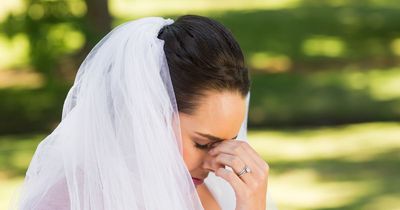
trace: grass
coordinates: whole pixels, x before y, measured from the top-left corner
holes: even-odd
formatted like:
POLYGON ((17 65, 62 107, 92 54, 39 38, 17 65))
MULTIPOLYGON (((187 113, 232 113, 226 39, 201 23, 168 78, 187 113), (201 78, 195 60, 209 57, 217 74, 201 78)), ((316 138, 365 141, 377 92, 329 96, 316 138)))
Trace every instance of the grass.
POLYGON ((350 70, 342 70, 301 73, 257 74, 252 74, 251 101, 251 109, 249 115, 249 121, 252 126, 264 126, 315 125, 339 124, 372 121, 396 121, 400 120, 400 68, 394 68, 392 69, 384 69, 364 71, 350 70))
POLYGON ((342 126, 299 129, 277 130, 262 130, 249 132, 251 143, 269 164, 271 168, 270 187, 272 194, 280 209, 293 210, 313 209, 318 210, 360 210, 379 209, 392 210, 399 209, 400 200, 395 198, 400 197, 400 182, 398 178, 400 161, 400 123, 369 123, 342 126))
POLYGON ((23 180, 24 175, 27 168, 38 143, 43 139, 44 135, 34 135, 14 135, 0 136, 0 209, 8 209, 9 203, 13 195, 23 180))
MULTIPOLYGON (((366 210, 375 209, 396 210, 400 204, 400 200, 396 199, 400 196, 400 183, 397 177, 400 172, 400 123, 371 123, 337 126, 288 129, 253 129, 249 131, 249 142, 268 163, 272 169, 269 179, 269 189, 275 202, 280 209, 291 210, 303 210, 307 209, 324 210, 357 210, 361 209, 366 210)), ((22 181, 24 172, 38 143, 45 135, 11 135, 0 137, 0 208, 5 210, 12 195, 22 181)))

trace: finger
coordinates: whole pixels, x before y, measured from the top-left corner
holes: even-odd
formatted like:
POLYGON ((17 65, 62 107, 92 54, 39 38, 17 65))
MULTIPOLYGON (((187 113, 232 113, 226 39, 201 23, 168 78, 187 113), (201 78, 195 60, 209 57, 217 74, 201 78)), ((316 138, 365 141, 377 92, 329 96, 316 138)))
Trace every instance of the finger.
POLYGON ((217 153, 222 152, 235 155, 242 155, 242 154, 247 152, 250 157, 255 161, 259 162, 261 158, 257 153, 247 142, 243 141, 235 140, 237 141, 225 141, 216 146, 209 151, 209 154, 214 155, 217 153))
POLYGON ((211 170, 215 173, 219 168, 223 168, 226 166, 222 164, 217 162, 218 161, 213 160, 214 158, 210 160, 210 164, 209 166, 211 170))
POLYGON ((245 151, 247 151, 251 158, 255 161, 260 164, 264 164, 265 162, 265 161, 257 152, 249 143, 245 141, 241 141, 242 143, 242 145, 245 151))
POLYGON ((247 153, 250 157, 259 167, 260 171, 259 171, 261 176, 265 176, 264 175, 269 173, 269 166, 267 163, 257 152, 248 142, 242 141, 243 142, 242 145, 245 151, 249 152, 247 153))
POLYGON ((216 171, 215 175, 220 177, 226 180, 232 187, 235 192, 236 195, 241 195, 246 188, 246 186, 245 184, 234 172, 224 168, 220 168, 216 171))
POLYGON ((209 151, 209 154, 213 156, 217 155, 221 153, 227 153, 225 154, 235 155, 241 157, 246 163, 251 162, 252 162, 251 159, 248 158, 249 156, 242 146, 238 142, 234 142, 230 141, 232 142, 223 142, 213 148, 209 151))
MULTIPOLYGON (((233 169, 233 171, 237 174, 245 167, 245 163, 240 158, 240 157, 224 153, 219 153, 213 160, 219 164, 222 164, 226 166, 228 166, 233 169)), ((238 178, 240 178, 246 183, 250 183, 254 181, 253 178, 250 173, 247 173, 242 175, 238 178)))
POLYGON ((256 175, 257 176, 265 176, 265 171, 264 167, 266 164, 264 160, 254 151, 256 150, 247 149, 245 148, 250 147, 247 142, 239 141, 224 141, 209 151, 210 156, 211 155, 216 155, 222 153, 224 153, 239 156, 251 169, 256 175))

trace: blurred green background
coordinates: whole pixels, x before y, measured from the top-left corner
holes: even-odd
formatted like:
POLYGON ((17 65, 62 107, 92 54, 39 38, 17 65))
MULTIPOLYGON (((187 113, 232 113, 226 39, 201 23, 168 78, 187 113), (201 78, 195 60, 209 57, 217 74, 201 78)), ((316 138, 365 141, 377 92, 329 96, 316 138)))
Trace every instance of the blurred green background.
POLYGON ((252 87, 251 104, 249 116, 249 141, 270 165, 269 189, 279 209, 298 210, 374 209, 394 210, 400 208, 400 113, 400 3, 396 0, 193 0, 189 1, 167 0, 7 0, 0 4, 0 199, 0 209, 6 209, 13 194, 23 180, 24 174, 38 143, 55 128, 60 121, 63 101, 80 64, 95 43, 115 26, 126 21, 146 16, 161 16, 174 19, 182 14, 196 14, 211 17, 221 22, 232 31, 244 51, 247 63, 251 71, 252 87))

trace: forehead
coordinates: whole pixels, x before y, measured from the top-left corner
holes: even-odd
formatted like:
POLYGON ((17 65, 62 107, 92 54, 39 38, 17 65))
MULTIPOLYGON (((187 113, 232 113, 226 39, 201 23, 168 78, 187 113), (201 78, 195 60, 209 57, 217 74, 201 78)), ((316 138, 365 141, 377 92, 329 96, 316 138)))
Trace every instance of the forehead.
POLYGON ((245 99, 239 93, 231 91, 225 91, 223 92, 207 92, 205 96, 200 101, 195 113, 189 116, 183 116, 183 126, 193 132, 199 132, 213 135, 221 138, 228 139, 236 136, 245 117, 246 105, 245 99))

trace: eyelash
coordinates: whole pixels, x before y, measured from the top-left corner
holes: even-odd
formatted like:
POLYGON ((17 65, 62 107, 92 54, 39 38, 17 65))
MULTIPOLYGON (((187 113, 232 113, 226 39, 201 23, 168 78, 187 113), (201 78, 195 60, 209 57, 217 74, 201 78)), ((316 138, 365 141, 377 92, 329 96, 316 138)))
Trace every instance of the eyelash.
POLYGON ((211 149, 215 143, 216 143, 218 142, 208 143, 210 144, 206 144, 202 145, 204 144, 198 144, 197 142, 193 142, 195 143, 195 147, 199 149, 204 150, 211 149))
POLYGON ((195 142, 195 147, 199 149, 205 150, 208 149, 209 145, 210 144, 204 144, 206 145, 199 144, 195 142))

